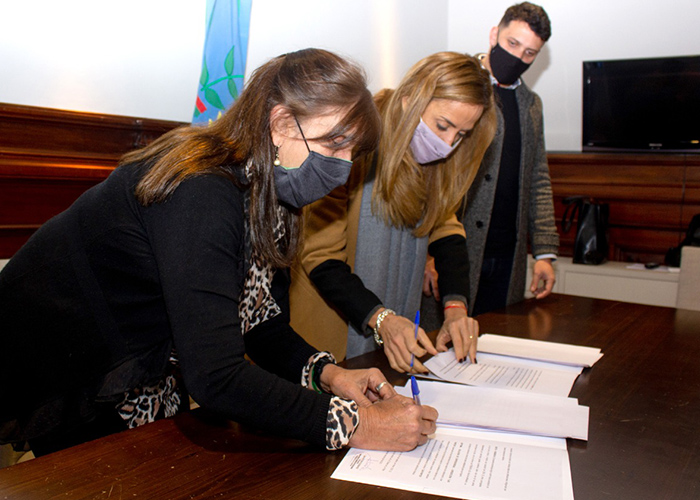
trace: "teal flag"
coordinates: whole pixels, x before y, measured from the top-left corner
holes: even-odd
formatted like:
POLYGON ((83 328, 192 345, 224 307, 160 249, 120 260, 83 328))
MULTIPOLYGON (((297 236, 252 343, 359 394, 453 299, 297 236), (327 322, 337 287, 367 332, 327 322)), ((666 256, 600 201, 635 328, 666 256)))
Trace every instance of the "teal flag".
POLYGON ((237 97, 242 90, 246 64, 250 18, 252 0, 206 0, 206 34, 202 67, 192 123, 201 123, 215 120, 237 97))

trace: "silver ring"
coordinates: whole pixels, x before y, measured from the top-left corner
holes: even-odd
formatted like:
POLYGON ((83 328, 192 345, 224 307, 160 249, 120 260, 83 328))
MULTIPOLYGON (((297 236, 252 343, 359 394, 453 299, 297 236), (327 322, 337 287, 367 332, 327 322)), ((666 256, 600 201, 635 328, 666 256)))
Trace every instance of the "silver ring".
POLYGON ((379 393, 382 387, 388 383, 385 381, 381 383, 375 388, 375 390, 378 394, 379 393))

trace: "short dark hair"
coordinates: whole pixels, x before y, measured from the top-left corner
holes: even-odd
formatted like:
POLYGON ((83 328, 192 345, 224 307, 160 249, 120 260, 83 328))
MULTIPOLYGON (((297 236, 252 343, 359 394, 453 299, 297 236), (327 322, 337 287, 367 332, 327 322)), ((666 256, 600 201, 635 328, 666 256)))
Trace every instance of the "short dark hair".
POLYGON ((498 26, 506 27, 513 20, 526 22, 534 33, 546 43, 551 36, 551 26, 549 18, 545 10, 540 6, 528 2, 524 2, 514 5, 508 8, 498 26))

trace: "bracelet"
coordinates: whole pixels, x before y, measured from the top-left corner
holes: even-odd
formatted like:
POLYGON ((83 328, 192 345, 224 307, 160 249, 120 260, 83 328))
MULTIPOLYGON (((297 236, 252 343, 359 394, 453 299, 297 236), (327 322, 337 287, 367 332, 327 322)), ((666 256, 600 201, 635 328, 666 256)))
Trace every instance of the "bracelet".
POLYGON ((321 373, 326 365, 331 364, 335 364, 333 360, 328 357, 323 357, 314 363, 312 367, 311 380, 312 389, 319 394, 324 392, 321 387, 320 376, 321 378, 321 373))
POLYGON ((458 304, 452 304, 444 307, 444 311, 445 310, 452 308, 460 308, 464 310, 466 314, 467 313, 468 313, 467 307, 464 304, 460 303, 458 304))
POLYGON ((376 325, 373 330, 374 332, 374 339, 378 346, 383 346, 383 341, 379 334, 379 329, 382 323, 386 316, 390 314, 395 315, 396 313, 392 309, 386 308, 377 316, 376 325))

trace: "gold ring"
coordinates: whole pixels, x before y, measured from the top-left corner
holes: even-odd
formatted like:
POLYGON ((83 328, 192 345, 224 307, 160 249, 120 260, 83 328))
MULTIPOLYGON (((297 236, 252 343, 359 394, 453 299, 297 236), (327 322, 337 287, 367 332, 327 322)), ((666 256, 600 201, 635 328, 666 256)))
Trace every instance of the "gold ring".
POLYGON ((382 387, 388 383, 385 381, 381 383, 375 388, 375 390, 378 394, 379 393, 382 387))
POLYGON ((469 337, 470 340, 474 338, 471 334, 469 337))

